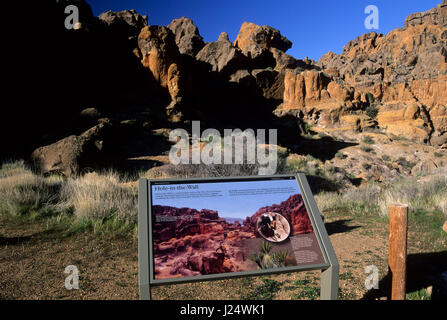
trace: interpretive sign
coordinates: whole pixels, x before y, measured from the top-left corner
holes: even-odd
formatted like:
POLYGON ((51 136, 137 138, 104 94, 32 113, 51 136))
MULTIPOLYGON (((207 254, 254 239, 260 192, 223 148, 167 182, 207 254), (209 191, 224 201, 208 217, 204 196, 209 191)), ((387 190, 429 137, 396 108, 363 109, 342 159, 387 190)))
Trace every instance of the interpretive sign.
POLYGON ((150 286, 237 277, 310 270, 323 270, 321 299, 336 299, 338 292, 338 263, 304 173, 296 176, 286 176, 222 178, 175 180, 153 180, 141 179, 139 183, 139 282, 141 299, 150 299, 150 286))

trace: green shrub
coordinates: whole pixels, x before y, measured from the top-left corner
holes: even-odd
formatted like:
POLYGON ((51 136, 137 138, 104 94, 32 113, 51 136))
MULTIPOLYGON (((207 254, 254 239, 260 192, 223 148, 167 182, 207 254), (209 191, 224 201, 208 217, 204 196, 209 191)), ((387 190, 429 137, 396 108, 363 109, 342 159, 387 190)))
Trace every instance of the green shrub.
POLYGON ((362 145, 360 148, 361 150, 367 153, 372 152, 374 149, 371 147, 362 145))
POLYGON ((367 116, 371 118, 371 119, 375 119, 377 116, 379 112, 379 110, 376 105, 372 104, 373 105, 368 106, 365 111, 367 116))
POLYGON ((346 156, 345 154, 341 152, 337 152, 335 155, 336 158, 341 159, 345 159, 347 158, 347 154, 346 156))
POLYGON ((367 170, 371 169, 371 165, 368 163, 363 163, 362 166, 365 170, 367 170))
POLYGON ((375 141, 369 136, 364 136, 362 140, 363 143, 366 144, 371 145, 375 143, 375 141))
POLYGON ((245 300, 272 300, 277 292, 280 290, 282 284, 279 282, 275 280, 267 279, 262 279, 262 284, 259 285, 255 287, 253 291, 248 294, 248 295, 242 298, 245 300))

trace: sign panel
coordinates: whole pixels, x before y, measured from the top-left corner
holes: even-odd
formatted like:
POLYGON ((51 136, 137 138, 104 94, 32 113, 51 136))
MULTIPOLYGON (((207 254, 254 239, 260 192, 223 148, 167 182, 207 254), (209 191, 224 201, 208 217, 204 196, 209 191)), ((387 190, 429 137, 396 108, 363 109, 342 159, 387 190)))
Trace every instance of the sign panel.
POLYGON ((245 181, 165 183, 159 182, 151 185, 151 199, 153 254, 154 273, 155 279, 171 279, 176 278, 287 267, 309 264, 321 264, 325 261, 317 240, 297 182, 293 177, 291 178, 245 181))
POLYGON ((305 270, 327 269, 331 266, 334 255, 326 232, 320 216, 316 207, 311 205, 313 199, 307 184, 303 185, 301 180, 305 178, 303 174, 301 178, 294 176, 288 176, 206 179, 170 180, 140 180, 139 246, 140 274, 140 293, 142 285, 210 280, 248 275, 267 274, 305 270), (328 245, 332 251, 328 256, 328 245))

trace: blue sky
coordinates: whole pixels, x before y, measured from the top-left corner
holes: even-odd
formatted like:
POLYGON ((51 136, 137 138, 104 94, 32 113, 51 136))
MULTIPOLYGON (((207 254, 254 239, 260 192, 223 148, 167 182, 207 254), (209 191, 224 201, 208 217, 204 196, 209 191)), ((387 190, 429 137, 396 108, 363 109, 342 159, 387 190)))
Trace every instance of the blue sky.
MULTIPOLYGON (((223 196, 219 197, 205 198, 199 198, 163 199, 156 200, 157 192, 165 193, 170 191, 156 191, 156 186, 152 186, 152 197, 153 205, 165 205, 180 208, 185 207, 199 210, 204 209, 208 209, 218 211, 220 217, 229 218, 238 218, 243 219, 254 214, 259 208, 275 204, 279 204, 283 201, 287 200, 293 194, 301 193, 296 180, 276 180, 264 181, 209 183, 203 183, 199 184, 199 191, 220 191, 223 196), (229 196, 229 190, 256 189, 271 189, 274 188, 278 191, 278 188, 286 188, 290 191, 273 194, 251 195, 229 196)), ((171 184, 167 186, 176 188, 179 184, 171 184)), ((183 191, 172 191, 178 193, 183 191)), ((193 182, 189 185, 196 185, 193 182)))
POLYGON ((119 11, 126 9, 135 9, 138 13, 148 15, 148 22, 152 25, 167 25, 175 18, 185 16, 192 19, 207 42, 216 41, 222 31, 228 32, 231 42, 235 39, 242 23, 246 21, 262 25, 269 25, 278 29, 290 40, 294 43, 288 53, 297 58, 307 57, 317 60, 324 54, 330 51, 341 53, 343 47, 346 43, 360 35, 369 32, 364 26, 364 21, 367 16, 364 12, 367 5, 376 5, 379 9, 379 15, 380 23, 378 32, 386 34, 393 29, 403 26, 405 18, 411 13, 429 10, 439 4, 442 0, 332 0, 308 1, 290 0, 286 1, 276 0, 237 1, 233 0, 218 1, 210 0, 191 1, 167 0, 150 1, 134 0, 86 0, 91 6, 94 14, 97 15, 108 10, 119 11))

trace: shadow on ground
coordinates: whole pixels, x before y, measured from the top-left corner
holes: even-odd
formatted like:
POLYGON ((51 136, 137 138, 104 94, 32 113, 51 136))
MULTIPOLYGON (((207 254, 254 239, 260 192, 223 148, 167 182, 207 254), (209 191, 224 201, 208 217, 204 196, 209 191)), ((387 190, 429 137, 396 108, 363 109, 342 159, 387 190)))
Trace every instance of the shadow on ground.
POLYGON ((352 219, 341 219, 343 220, 332 221, 334 222, 325 223, 325 225, 328 235, 331 235, 341 233, 349 232, 358 228, 360 228, 360 226, 351 226, 346 224, 352 221, 352 219))
MULTIPOLYGON (((430 253, 412 254, 407 257, 407 293, 414 292, 432 286, 432 300, 447 300, 447 251, 442 252, 430 253)), ((373 289, 367 292, 361 300, 370 300, 385 297, 389 297, 391 290, 391 274, 389 271, 386 276, 380 280, 378 290, 373 289)))
POLYGON ((21 244, 31 240, 33 236, 28 236, 10 237, 4 237, 0 236, 0 246, 13 245, 21 244))

